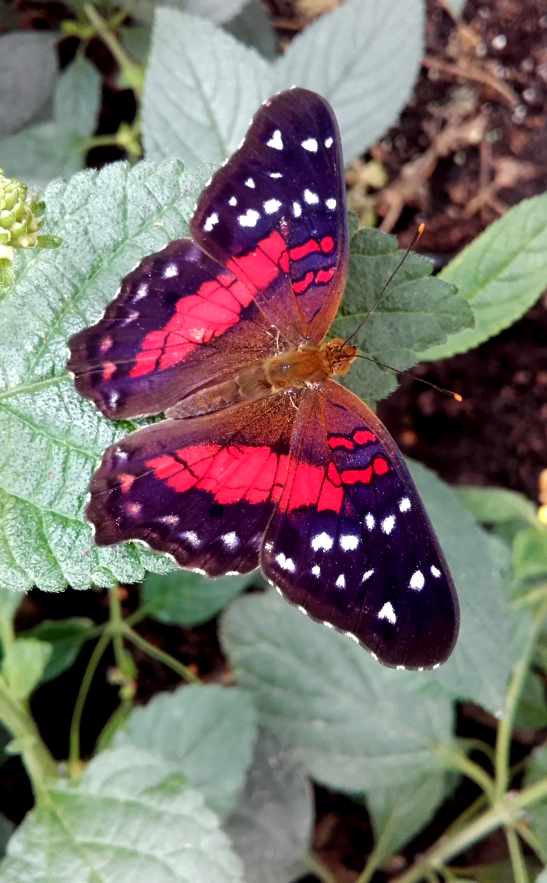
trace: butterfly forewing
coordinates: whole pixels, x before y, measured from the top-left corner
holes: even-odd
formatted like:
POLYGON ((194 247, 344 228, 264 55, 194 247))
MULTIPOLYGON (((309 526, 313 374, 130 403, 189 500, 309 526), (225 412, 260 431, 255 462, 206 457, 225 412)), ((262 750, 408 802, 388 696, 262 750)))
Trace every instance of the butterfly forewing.
POLYGON ((356 396, 329 380, 320 391, 312 391, 303 399, 293 437, 289 472, 280 503, 267 529, 261 560, 262 569, 287 598, 314 618, 353 636, 386 665, 427 669, 446 660, 453 648, 458 632, 459 617, 457 598, 448 567, 413 482, 396 447, 381 423, 356 396))
POLYGON ((193 237, 208 253, 231 270, 254 290, 256 303, 287 338, 297 344, 307 341, 321 342, 337 312, 347 273, 348 234, 342 157, 338 127, 332 109, 319 95, 298 87, 273 97, 258 111, 240 148, 215 176, 200 198, 190 226, 193 237))
POLYGON ((197 389, 232 376, 240 368, 273 352, 280 336, 271 334, 270 325, 255 304, 251 290, 230 272, 223 268, 188 238, 171 243, 159 253, 147 257, 122 283, 120 292, 97 324, 74 335, 68 343, 72 354, 67 367, 75 376, 76 387, 81 394, 92 399, 105 416, 123 418, 161 413, 197 389))

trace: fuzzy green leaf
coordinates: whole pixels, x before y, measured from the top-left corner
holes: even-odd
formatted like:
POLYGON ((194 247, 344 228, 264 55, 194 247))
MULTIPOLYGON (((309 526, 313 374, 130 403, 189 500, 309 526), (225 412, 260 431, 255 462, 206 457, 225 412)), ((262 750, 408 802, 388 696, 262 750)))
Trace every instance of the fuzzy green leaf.
POLYGON ((249 771, 246 784, 236 807, 223 826, 244 865, 246 883, 291 883, 307 872, 306 860, 310 850, 314 819, 313 794, 310 781, 302 765, 297 762, 293 751, 283 746, 271 732, 261 730, 256 744, 253 764, 249 771))
POLYGON ((149 62, 146 73, 142 115, 143 141, 147 157, 157 160, 175 156, 189 163, 202 162, 221 163, 236 149, 252 117, 262 102, 273 90, 273 80, 270 66, 256 51, 240 43, 228 33, 202 18, 172 9, 161 8, 157 11, 149 62))
POLYGON ((74 663, 94 624, 92 620, 84 617, 72 617, 62 620, 44 620, 31 630, 20 636, 36 638, 49 644, 52 648, 52 652, 41 678, 41 683, 46 683, 56 678, 74 663))
POLYGON ((53 120, 26 129, 0 142, 0 165, 8 176, 24 180, 26 183, 43 187, 57 177, 73 175, 83 168, 87 141, 74 132, 69 131, 53 120))
POLYGON ((13 284, 15 278, 15 274, 12 261, 7 258, 0 258, 0 296, 9 291, 13 284))
MULTIPOLYGON (((547 746, 543 745, 534 751, 528 761, 528 765, 525 780, 526 788, 547 777, 547 746)), ((530 817, 533 830, 541 843, 546 845, 547 841, 547 798, 543 800, 527 807, 526 810, 530 817)))
POLYGON ((118 751, 105 751, 90 763, 78 784, 60 779, 49 787, 46 800, 29 813, 8 844, 7 856, 0 865, 0 883, 108 883, 124 880, 138 883, 242 883, 241 864, 233 852, 215 814, 205 806, 201 795, 186 784, 173 765, 150 753, 127 747, 118 751))
POLYGON ((0 35, 0 139, 5 138, 29 123, 44 109, 51 97, 57 73, 56 34, 34 30, 26 30, 0 35))
POLYGON ((523 521, 533 526, 537 526, 537 506, 522 494, 510 490, 499 488, 467 487, 462 486, 454 489, 457 496, 464 507, 469 510, 480 523, 487 524, 499 524, 507 522, 523 521))
POLYGON ((466 298, 472 308, 475 319, 475 326, 449 339, 446 344, 424 349, 420 358, 434 360, 465 352, 498 333, 520 318, 535 302, 547 286, 547 193, 523 201, 490 226, 441 271, 440 277, 457 286, 460 294, 466 298))
POLYGON ((271 16, 267 12, 261 0, 249 0, 245 5, 241 12, 225 25, 225 29, 240 42, 257 50, 261 55, 270 60, 275 59, 279 52, 277 35, 273 27, 271 16))
POLYGON ((529 579, 547 575, 547 531, 540 529, 531 528, 526 530, 519 531, 515 537, 513 545, 513 566, 518 579, 529 579))
POLYGON ((253 574, 247 577, 227 576, 212 580, 198 574, 186 571, 176 571, 165 575, 149 574, 142 587, 143 602, 151 616, 162 622, 175 625, 197 625, 210 620, 248 586, 256 582, 257 575, 253 574))
POLYGON ((52 648, 50 644, 35 638, 18 638, 5 649, 2 664, 2 673, 10 689, 10 693, 14 699, 25 700, 29 698, 42 678, 46 666, 52 654, 52 648))
POLYGON ((54 120, 65 129, 83 137, 90 136, 94 131, 97 124, 101 98, 101 79, 96 67, 83 57, 77 57, 75 61, 65 70, 59 81, 54 98, 54 120))
POLYGON ((374 0, 347 0, 341 6, 322 16, 294 39, 276 65, 276 91, 296 85, 318 92, 332 104, 340 127, 345 163, 349 163, 376 141, 396 120, 411 94, 420 66, 422 56, 425 10, 423 0, 383 0, 380 4, 374 0))
POLYGON ((87 486, 104 448, 131 429, 133 424, 105 421, 91 404, 77 395, 66 372, 66 340, 77 330, 96 321, 115 294, 122 278, 147 254, 188 233, 188 218, 210 169, 200 168, 188 174, 175 162, 160 165, 144 162, 130 169, 125 163, 112 164, 98 174, 90 171, 76 176, 69 182, 54 182, 45 193, 47 209, 45 232, 64 238, 60 249, 16 256, 17 283, 0 306, 0 487, 0 506, 7 511, 0 532, 0 585, 25 589, 34 582, 40 587, 58 590, 68 583, 84 589, 93 582, 110 585, 113 577, 126 582, 142 581, 145 569, 165 571, 174 569, 171 561, 134 546, 94 548, 89 527, 83 522, 83 508, 87 486))
POLYGON ((433 748, 433 742, 450 744, 452 728, 451 701, 441 695, 432 697, 400 689, 394 677, 386 678, 381 667, 360 647, 346 637, 309 620, 272 591, 262 595, 251 595, 236 600, 223 617, 222 638, 238 683, 253 694, 263 724, 296 749, 314 778, 330 787, 352 793, 404 783, 441 769, 433 748))
POLYGON ((209 806, 224 816, 232 809, 243 786, 246 772, 252 761, 253 748, 256 737, 256 715, 249 696, 238 689, 227 689, 216 685, 206 686, 192 685, 154 697, 145 708, 135 708, 123 728, 114 734, 113 747, 132 745, 138 748, 153 751, 174 764, 187 780, 203 794, 209 806))
MULTIPOLYGON (((453 287, 433 276, 431 262, 415 254, 411 254, 390 284, 389 289, 352 341, 357 343, 363 353, 389 365, 398 370, 406 370, 418 361, 418 352, 435 341, 441 342, 473 322, 470 307, 453 287)), ((357 232, 351 239, 348 281, 339 313, 331 328, 332 336, 347 338, 356 330, 365 317, 403 256, 397 249, 397 238, 373 229, 365 229, 357 232)), ((393 373, 369 361, 358 359, 342 382, 371 405, 394 390, 397 384, 396 377, 393 373)))
POLYGON ((535 729, 542 729, 547 727, 547 705, 545 687, 540 676, 530 671, 526 677, 519 701, 515 720, 515 724, 521 727, 535 729))

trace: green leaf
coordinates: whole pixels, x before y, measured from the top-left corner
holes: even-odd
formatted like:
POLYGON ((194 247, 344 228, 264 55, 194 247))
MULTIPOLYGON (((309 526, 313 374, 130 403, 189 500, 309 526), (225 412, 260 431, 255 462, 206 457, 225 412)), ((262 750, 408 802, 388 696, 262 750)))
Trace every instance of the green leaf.
POLYGON ((213 22, 218 24, 230 21, 237 15, 241 13, 248 0, 186 0, 185 5, 186 11, 195 15, 203 17, 213 22))
POLYGON ((7 845, 15 829, 15 824, 4 815, 0 813, 0 859, 4 856, 6 851, 7 845))
POLYGON ((533 672, 528 672, 524 684, 518 704, 515 722, 517 726, 533 729, 542 729, 547 727, 547 705, 544 685, 542 679, 538 675, 533 672))
POLYGON ((56 678, 62 673, 73 665, 94 624, 92 620, 82 617, 72 617, 62 620, 44 620, 31 630, 21 636, 36 638, 49 644, 52 648, 52 652, 41 678, 41 683, 46 683, 56 678))
POLYGON ((421 358, 434 360, 465 352, 500 332, 516 321, 534 304, 547 285, 547 193, 523 201, 490 226, 440 272, 441 278, 458 286, 459 292, 467 299, 473 310, 476 326, 449 339, 446 344, 423 350, 421 358))
POLYGON ((306 859, 310 851, 314 820, 313 794, 310 781, 301 764, 297 762, 293 751, 282 746, 272 733, 261 731, 256 744, 253 764, 248 774, 246 784, 236 807, 223 826, 244 865, 246 883, 291 883, 307 872, 306 859))
POLYGON ((224 26, 226 30, 242 43, 254 48, 263 56, 269 60, 275 59, 279 53, 277 36, 272 24, 271 16, 267 12, 261 0, 251 0, 245 4, 241 12, 224 26))
POLYGON ((385 0, 380 4, 372 0, 348 0, 333 11, 322 16, 294 39, 276 65, 276 91, 296 85, 318 92, 332 104, 340 127, 345 163, 349 163, 374 143, 393 124, 410 97, 422 60, 425 10, 423 0, 408 0, 404 4, 396 0, 385 0))
POLYGON ((185 174, 175 161, 158 166, 145 161, 130 169, 124 162, 107 166, 102 172, 84 172, 68 182, 55 182, 46 190, 46 232, 64 238, 60 249, 16 256, 18 279, 0 307, 0 492, 0 506, 7 510, 6 520, 0 522, 0 584, 26 589, 33 578, 40 588, 62 589, 67 581, 80 588, 112 584, 112 576, 125 582, 142 581, 145 569, 165 571, 174 569, 171 561, 131 545, 98 549, 93 545, 90 528, 82 520, 87 486, 104 448, 135 425, 104 420, 92 405, 77 395, 65 370, 67 338, 82 327, 96 322, 115 294, 123 277, 147 254, 157 251, 170 241, 188 234, 188 218, 210 169, 201 168, 185 174))
MULTIPOLYGON (((364 353, 399 370, 406 370, 418 361, 418 352, 426 345, 446 340, 448 335, 458 332, 472 322, 471 312, 464 299, 457 294, 454 288, 432 276, 432 262, 412 253, 389 286, 389 291, 385 294, 353 339, 364 353)), ((403 256, 397 249, 397 238, 369 228, 357 231, 351 240, 348 280, 339 313, 331 328, 331 335, 345 339, 353 334, 377 300, 378 296, 403 256)), ((358 359, 352 366, 352 371, 341 381, 371 405, 391 392, 397 385, 396 375, 369 361, 358 359)))
POLYGON ((0 142, 0 165, 8 176, 24 180, 26 183, 42 187, 55 178, 72 175, 83 168, 85 152, 87 148, 87 140, 73 132, 68 131, 56 122, 46 122, 26 129, 0 142))
POLYGON ((0 294, 3 294, 9 291, 13 284, 15 277, 12 261, 8 258, 0 258, 0 294))
POLYGON ((155 755, 126 747, 119 751, 105 751, 90 763, 78 784, 58 779, 48 790, 48 799, 28 814, 9 842, 6 858, 0 866, 0 883, 42 883, 46 881, 69 881, 73 883, 108 883, 119 880, 143 883, 242 883, 241 866, 219 824, 218 818, 204 805, 202 796, 186 784, 173 766, 155 755))
MULTIPOLYGON (((528 787, 547 777, 547 745, 535 749, 528 760, 528 765, 525 780, 525 786, 528 787)), ((533 831, 541 843, 547 844, 547 799, 543 799, 542 801, 529 805, 526 810, 531 820, 533 831)))
POLYGON ((221 163, 235 150, 248 127, 250 119, 262 103, 274 90, 271 70, 268 64, 256 51, 241 44, 229 34, 204 19, 171 9, 160 8, 157 12, 145 82, 142 116, 143 143, 148 157, 157 161, 168 157, 178 157, 189 163, 202 162, 221 163))
POLYGON ((138 748, 154 751, 168 761, 172 762, 194 787, 200 790, 209 806, 224 816, 233 808, 245 780, 245 774, 252 761, 253 748, 256 737, 256 715, 249 696, 235 688, 223 688, 217 685, 205 686, 190 685, 169 693, 157 695, 143 708, 135 708, 124 727, 114 735, 113 747, 132 745, 138 748))
POLYGON ((516 521, 524 521, 535 527, 537 523, 537 506, 522 494, 513 491, 500 488, 489 488, 460 486, 453 490, 464 507, 469 510, 480 523, 487 524, 497 524, 516 521))
POLYGON ((238 683, 253 694, 263 724, 295 748, 315 779, 328 786, 351 793, 405 783, 440 769, 432 743, 451 744, 452 709, 450 700, 441 694, 435 697, 400 689, 392 672, 381 667, 369 654, 345 636, 314 623, 272 591, 262 595, 249 595, 236 600, 223 617, 222 640, 238 683))
POLYGON ((513 565, 516 576, 520 579, 529 579, 547 575, 547 531, 540 529, 531 528, 526 530, 519 531, 515 537, 513 545, 513 565))
POLYGON ((547 883, 547 866, 545 866, 545 867, 536 878, 536 883, 547 883))
POLYGON ((25 700, 29 698, 42 678, 45 668, 52 653, 52 647, 43 641, 33 638, 17 638, 14 642, 5 648, 2 664, 2 673, 8 684, 11 696, 17 700, 25 700))
POLYGON ((63 73, 56 88, 54 100, 54 120, 68 132, 73 132, 82 137, 90 136, 95 130, 98 120, 101 98, 101 79, 96 67, 89 62, 86 58, 79 56, 63 73))
POLYGON ((467 3, 467 0, 441 0, 442 4, 450 11, 454 18, 459 18, 463 12, 464 9, 467 3))
POLYGON ((398 786, 370 789, 367 793, 366 802, 372 817, 375 836, 375 857, 379 865, 407 844, 430 821, 438 807, 445 800, 445 783, 446 775, 442 772, 435 772, 398 786))
POLYGON ((26 30, 0 35, 0 139, 15 133, 39 114, 44 108, 51 97, 57 73, 56 35, 35 30, 26 30))
POLYGON ((210 620, 248 586, 257 580, 256 573, 246 577, 228 576, 212 580, 195 573, 180 570, 165 575, 149 574, 142 587, 143 602, 151 616, 162 622, 175 625, 198 625, 210 620))
MULTIPOLYGON (((499 540, 492 546, 492 539, 460 504, 455 493, 432 472, 416 462, 408 462, 411 472, 435 529, 453 576, 459 596, 461 617, 460 632, 456 647, 450 659, 436 671, 424 674, 424 681, 433 680, 455 698, 469 698, 495 714, 504 709, 506 688, 515 660, 516 648, 509 649, 512 621, 506 609, 506 597, 503 591, 501 577, 506 562, 499 558, 499 540), (506 649, 500 654, 500 645, 506 649)), ((402 672, 410 678, 416 677, 410 673, 402 672)))
POLYGON ((13 621, 23 598, 23 592, 11 590, 6 588, 0 587, 0 619, 6 618, 9 621, 13 621))
POLYGON ((123 47, 136 62, 144 63, 150 49, 151 37, 151 29, 148 25, 138 27, 120 27, 119 34, 123 47))

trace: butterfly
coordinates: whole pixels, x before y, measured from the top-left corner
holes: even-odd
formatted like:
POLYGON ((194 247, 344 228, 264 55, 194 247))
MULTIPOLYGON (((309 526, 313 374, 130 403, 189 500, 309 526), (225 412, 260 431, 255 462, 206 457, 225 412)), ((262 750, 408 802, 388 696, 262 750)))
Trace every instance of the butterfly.
POLYGON ((347 276, 349 244, 341 143, 335 115, 323 97, 299 87, 275 95, 258 110, 239 149, 214 175, 198 200, 190 225, 191 238, 172 242, 159 252, 147 257, 129 274, 101 320, 71 337, 69 367, 79 393, 92 400, 105 417, 123 419, 164 413, 166 419, 133 432, 107 449, 90 485, 86 515, 99 546, 135 539, 172 556, 180 566, 214 577, 229 573, 245 574, 260 566, 264 575, 287 600, 313 619, 352 637, 385 665, 419 670, 435 667, 447 659, 455 645, 459 624, 458 602, 452 578, 428 517, 397 446, 375 414, 353 394, 331 378, 346 374, 358 349, 340 339, 325 340, 338 309, 347 276))

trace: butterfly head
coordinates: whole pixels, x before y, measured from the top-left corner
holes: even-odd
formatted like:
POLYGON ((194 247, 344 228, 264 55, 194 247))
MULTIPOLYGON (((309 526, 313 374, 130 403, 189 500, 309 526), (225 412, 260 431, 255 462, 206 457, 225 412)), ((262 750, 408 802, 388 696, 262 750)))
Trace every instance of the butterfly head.
POLYGON ((343 375, 348 373, 351 365, 357 356, 357 346, 347 344, 341 338, 336 338, 322 345, 321 349, 324 350, 324 355, 328 376, 343 375))

